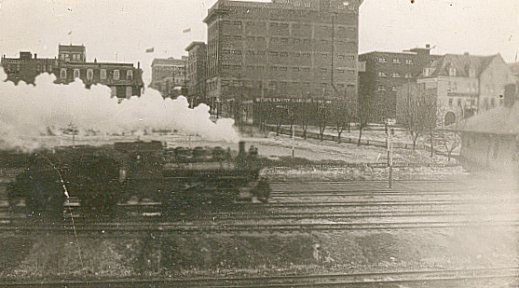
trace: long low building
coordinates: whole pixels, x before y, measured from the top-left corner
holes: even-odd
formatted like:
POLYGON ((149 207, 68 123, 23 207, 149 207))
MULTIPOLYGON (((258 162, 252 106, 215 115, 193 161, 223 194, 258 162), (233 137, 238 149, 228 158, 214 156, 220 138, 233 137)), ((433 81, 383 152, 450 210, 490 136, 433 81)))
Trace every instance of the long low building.
POLYGON ((472 117, 450 127, 450 129, 460 132, 462 136, 461 160, 472 167, 491 168, 489 169, 504 171, 515 171, 519 166, 519 104, 515 85, 507 85, 505 93, 504 105, 472 117))
POLYGON ((7 75, 7 80, 16 83, 23 81, 30 84, 33 84, 37 76, 42 73, 53 73, 56 77, 56 83, 65 84, 71 83, 76 79, 81 79, 87 88, 94 84, 100 84, 110 87, 112 96, 120 98, 128 98, 132 96, 139 96, 143 93, 144 84, 142 78, 142 71, 138 63, 137 68, 131 63, 98 62, 96 59, 92 62, 86 62, 86 47, 77 45, 59 45, 58 58, 38 58, 37 54, 33 54, 30 52, 20 52, 19 58, 8 58, 4 55, 1 60, 1 64, 7 75))

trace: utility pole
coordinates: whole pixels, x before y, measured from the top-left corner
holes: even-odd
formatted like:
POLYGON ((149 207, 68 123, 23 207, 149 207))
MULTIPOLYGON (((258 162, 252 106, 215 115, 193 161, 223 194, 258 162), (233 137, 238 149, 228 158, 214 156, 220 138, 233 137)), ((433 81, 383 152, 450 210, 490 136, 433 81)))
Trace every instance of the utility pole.
POLYGON ((394 119, 386 119, 385 123, 387 128, 386 127, 387 139, 387 154, 389 174, 388 181, 389 188, 391 189, 393 185, 393 155, 393 144, 392 137, 394 133, 394 129, 392 127, 396 124, 396 120, 394 119))

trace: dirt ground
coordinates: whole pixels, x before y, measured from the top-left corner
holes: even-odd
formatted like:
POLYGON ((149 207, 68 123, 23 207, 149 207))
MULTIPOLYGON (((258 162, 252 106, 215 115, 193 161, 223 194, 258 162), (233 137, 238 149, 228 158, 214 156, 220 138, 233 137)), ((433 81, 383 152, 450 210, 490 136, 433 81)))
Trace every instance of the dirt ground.
POLYGON ((504 228, 481 229, 467 228, 459 229, 397 231, 371 231, 297 234, 203 235, 198 234, 186 235, 145 234, 129 236, 100 235, 96 236, 81 235, 76 239, 70 235, 44 235, 34 236, 6 235, 0 236, 0 277, 4 279, 100 278, 134 276, 162 276, 171 277, 290 274, 328 272, 358 272, 452 268, 513 266, 519 264, 517 230, 504 228))

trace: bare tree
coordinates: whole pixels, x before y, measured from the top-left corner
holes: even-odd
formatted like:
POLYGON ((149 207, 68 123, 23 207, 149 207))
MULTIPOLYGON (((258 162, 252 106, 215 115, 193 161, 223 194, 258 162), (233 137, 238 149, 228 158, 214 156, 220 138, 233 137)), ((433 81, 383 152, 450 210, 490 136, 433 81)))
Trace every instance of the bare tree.
POLYGON ((359 135, 357 145, 360 146, 361 144, 362 136, 364 128, 368 126, 372 111, 372 101, 371 101, 369 96, 364 95, 364 97, 359 97, 360 106, 359 104, 358 114, 357 118, 359 127, 359 135))
POLYGON ((350 125, 352 121, 355 114, 354 113, 355 109, 354 105, 345 99, 340 99, 335 102, 332 109, 332 117, 336 127, 337 133, 337 139, 338 143, 341 143, 341 137, 344 130, 348 129, 348 133, 351 131, 350 125))
POLYGON ((452 157, 452 154, 455 150, 461 146, 461 138, 458 133, 453 132, 444 130, 438 130, 438 139, 440 143, 443 147, 447 153, 449 163, 452 157))
POLYGON ((329 110, 325 103, 319 103, 318 109, 317 111, 319 131, 319 136, 321 141, 325 140, 324 139, 324 133, 326 129, 326 127, 328 123, 328 118, 329 110))
MULTIPOLYGON (((405 110, 405 124, 411 136, 413 143, 413 150, 415 150, 418 138, 428 133, 432 140, 434 137, 433 132, 436 126, 437 108, 435 96, 428 96, 424 88, 415 84, 411 84, 408 88, 407 103, 405 110)), ((434 149, 433 144, 431 149, 434 149)))
POLYGON ((302 137, 307 140, 307 133, 308 127, 311 121, 310 122, 310 117, 314 117, 315 113, 313 107, 314 104, 312 100, 311 102, 307 102, 299 103, 296 105, 295 116, 294 114, 295 120, 301 126, 303 130, 302 133, 302 137))

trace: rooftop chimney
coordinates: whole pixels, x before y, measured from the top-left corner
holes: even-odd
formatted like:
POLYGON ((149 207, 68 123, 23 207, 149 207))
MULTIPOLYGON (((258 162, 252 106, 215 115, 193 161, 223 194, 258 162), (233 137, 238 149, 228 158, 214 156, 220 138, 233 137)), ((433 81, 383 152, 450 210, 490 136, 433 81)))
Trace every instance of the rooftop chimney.
POLYGON ((430 49, 431 47, 431 45, 430 44, 426 44, 426 49, 430 49))
POLYGON ((34 59, 37 59, 37 53, 34 54, 34 59))

